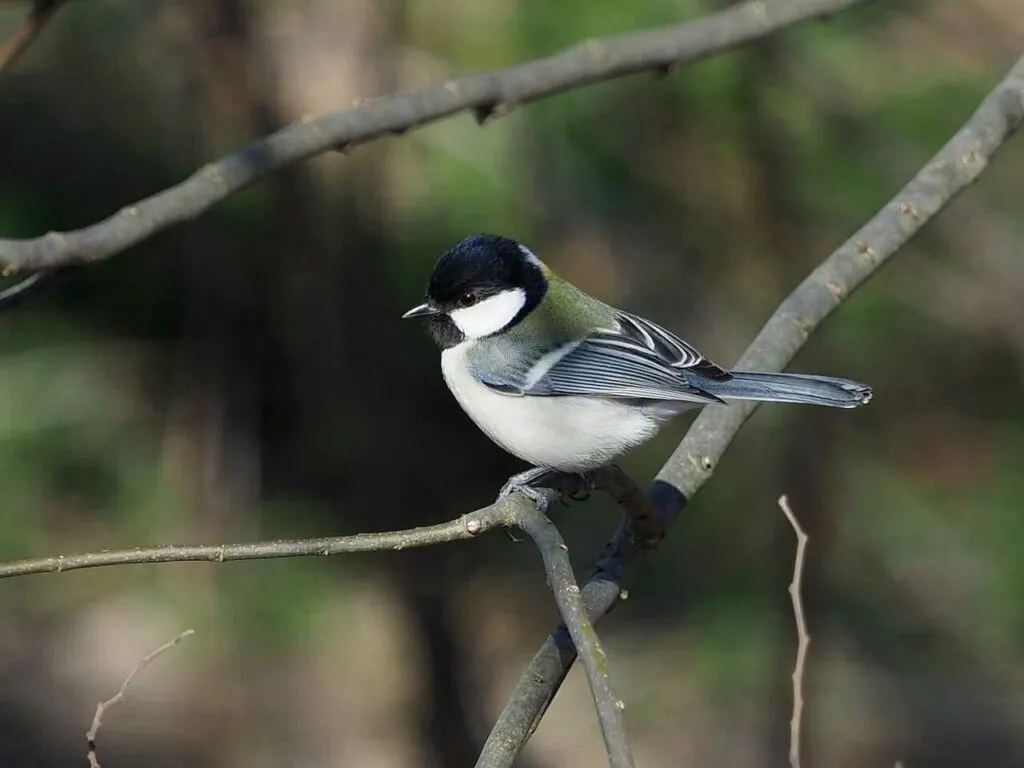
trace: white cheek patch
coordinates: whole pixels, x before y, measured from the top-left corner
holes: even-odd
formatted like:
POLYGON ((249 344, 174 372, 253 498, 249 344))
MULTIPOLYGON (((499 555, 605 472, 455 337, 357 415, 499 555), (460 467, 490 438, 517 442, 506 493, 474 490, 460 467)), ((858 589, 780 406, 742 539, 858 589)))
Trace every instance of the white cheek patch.
POLYGON ((505 291, 483 300, 471 307, 455 309, 449 312, 449 317, 466 337, 471 339, 480 338, 496 333, 506 327, 517 315, 526 303, 526 293, 521 289, 516 289, 505 291))

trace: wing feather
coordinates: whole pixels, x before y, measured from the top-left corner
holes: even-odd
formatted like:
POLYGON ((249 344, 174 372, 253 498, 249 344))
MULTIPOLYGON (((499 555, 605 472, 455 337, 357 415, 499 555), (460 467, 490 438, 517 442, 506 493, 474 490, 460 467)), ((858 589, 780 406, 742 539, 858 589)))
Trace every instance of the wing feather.
POLYGON ((575 342, 541 356, 530 370, 513 376, 494 377, 493 371, 478 378, 491 387, 507 393, 556 396, 573 395, 630 399, 706 402, 723 402, 700 387, 700 379, 725 380, 731 378, 730 374, 702 355, 694 348, 666 330, 647 320, 621 311, 617 316, 618 328, 600 331, 581 341, 575 342))

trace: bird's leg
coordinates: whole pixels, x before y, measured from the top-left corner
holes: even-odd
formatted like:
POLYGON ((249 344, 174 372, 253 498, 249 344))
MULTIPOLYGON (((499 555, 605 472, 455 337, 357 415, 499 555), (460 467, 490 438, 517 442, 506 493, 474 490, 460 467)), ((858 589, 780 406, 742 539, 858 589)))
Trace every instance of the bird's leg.
POLYGON ((584 501, 597 486, 597 477, 595 473, 587 472, 564 472, 556 470, 536 467, 514 475, 503 486, 498 496, 499 501, 516 492, 523 492, 543 510, 547 509, 548 497, 540 489, 544 488, 558 491, 562 500, 569 499, 575 501, 584 501))
POLYGON ((512 476, 502 487, 497 498, 498 502, 517 492, 521 492, 533 501, 542 511, 546 511, 548 504, 548 496, 540 489, 536 487, 537 481, 553 473, 548 468, 534 467, 530 469, 512 476))

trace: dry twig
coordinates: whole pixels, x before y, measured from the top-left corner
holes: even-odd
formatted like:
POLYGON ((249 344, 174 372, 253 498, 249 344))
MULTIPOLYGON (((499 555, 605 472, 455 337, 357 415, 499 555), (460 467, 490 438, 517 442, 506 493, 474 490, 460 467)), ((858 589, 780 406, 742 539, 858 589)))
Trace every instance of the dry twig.
POLYGON ((810 641, 805 618, 801 592, 802 579, 808 538, 788 503, 788 498, 784 495, 779 498, 778 503, 794 531, 797 543, 792 580, 788 588, 793 608, 798 637, 798 649, 792 677, 793 687, 793 706, 790 724, 790 742, 789 759, 791 768, 800 768, 800 740, 803 705, 803 677, 807 651, 810 641))
POLYGON ((187 637, 195 633, 193 629, 187 629, 176 637, 160 646, 140 660, 124 680, 116 694, 112 697, 98 704, 90 727, 86 734, 88 749, 87 757, 90 768, 100 768, 97 753, 96 737, 102 724, 102 719, 107 710, 124 700, 125 694, 133 679, 154 660, 171 649, 187 637))
POLYGON ((198 561, 217 562, 309 556, 328 556, 337 554, 401 549, 428 546, 472 538, 495 527, 517 525, 514 519, 519 507, 530 506, 525 496, 517 495, 441 524, 397 531, 358 534, 345 536, 216 545, 172 545, 134 548, 38 558, 0 563, 0 578, 45 573, 59 573, 72 570, 113 565, 198 561))

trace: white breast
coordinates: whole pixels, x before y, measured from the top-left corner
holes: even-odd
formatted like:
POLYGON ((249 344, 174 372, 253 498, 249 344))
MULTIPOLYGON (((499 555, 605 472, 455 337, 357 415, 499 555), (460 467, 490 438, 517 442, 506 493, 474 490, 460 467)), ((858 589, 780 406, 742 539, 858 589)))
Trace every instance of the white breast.
POLYGON ((641 408, 616 401, 571 396, 565 397, 521 396, 501 394, 483 385, 472 376, 464 357, 469 341, 442 352, 442 370, 445 381, 461 406, 482 431, 505 450, 533 465, 567 471, 583 471, 604 465, 653 436, 664 422, 687 407, 695 407, 692 403, 679 403, 641 408))

